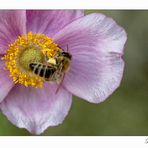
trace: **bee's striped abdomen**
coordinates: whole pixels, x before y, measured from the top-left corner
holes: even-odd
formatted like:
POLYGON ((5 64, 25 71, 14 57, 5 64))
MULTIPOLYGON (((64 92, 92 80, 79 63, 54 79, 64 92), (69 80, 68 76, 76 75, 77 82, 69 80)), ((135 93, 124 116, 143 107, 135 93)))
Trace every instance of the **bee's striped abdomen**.
POLYGON ((45 65, 41 63, 34 62, 29 65, 31 70, 34 71, 32 72, 39 76, 45 78, 45 80, 47 80, 52 77, 56 70, 56 68, 52 66, 45 65))

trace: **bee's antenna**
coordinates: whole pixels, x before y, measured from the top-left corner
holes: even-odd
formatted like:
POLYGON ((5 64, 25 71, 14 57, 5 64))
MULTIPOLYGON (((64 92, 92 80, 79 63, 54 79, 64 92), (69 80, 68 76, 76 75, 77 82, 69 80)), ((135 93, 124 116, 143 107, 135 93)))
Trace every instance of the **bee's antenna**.
POLYGON ((56 95, 60 89, 60 88, 62 85, 65 75, 65 72, 64 75, 55 93, 56 95))

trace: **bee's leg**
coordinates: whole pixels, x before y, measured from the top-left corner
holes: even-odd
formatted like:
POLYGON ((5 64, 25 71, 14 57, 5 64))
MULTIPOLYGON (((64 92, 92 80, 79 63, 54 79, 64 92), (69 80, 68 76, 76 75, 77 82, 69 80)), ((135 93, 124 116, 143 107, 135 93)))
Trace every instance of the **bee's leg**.
POLYGON ((65 77, 65 72, 60 83, 59 84, 58 88, 57 86, 56 94, 57 94, 62 84, 65 77))

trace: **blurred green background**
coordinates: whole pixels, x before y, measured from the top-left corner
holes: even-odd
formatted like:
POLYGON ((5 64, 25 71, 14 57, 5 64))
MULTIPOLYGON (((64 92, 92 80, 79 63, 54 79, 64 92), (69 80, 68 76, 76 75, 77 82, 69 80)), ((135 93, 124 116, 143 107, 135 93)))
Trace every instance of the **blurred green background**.
MULTIPOLYGON (((95 12, 103 13, 113 18, 117 21, 117 23, 124 27, 128 35, 128 41, 127 41, 124 59, 126 64, 125 69, 123 80, 120 87, 117 91, 115 91, 111 97, 110 97, 104 102, 100 104, 92 104, 80 99, 74 97, 72 107, 69 114, 62 125, 55 127, 49 128, 41 135, 102 135, 100 136, 115 135, 119 136, 128 135, 148 135, 148 11, 137 11, 105 10, 87 10, 86 13, 87 14, 95 12)), ((31 135, 25 129, 21 129, 17 128, 13 125, 0 113, 0 135, 31 135)))

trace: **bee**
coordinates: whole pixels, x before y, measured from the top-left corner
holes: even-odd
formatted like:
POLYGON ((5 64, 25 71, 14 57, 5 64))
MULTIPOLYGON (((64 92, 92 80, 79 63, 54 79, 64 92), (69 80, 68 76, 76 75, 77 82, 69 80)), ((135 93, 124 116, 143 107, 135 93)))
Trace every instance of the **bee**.
POLYGON ((72 55, 68 52, 63 51, 59 51, 55 57, 53 58, 47 58, 49 57, 45 56, 45 62, 43 63, 37 62, 33 62, 29 64, 30 70, 35 74, 43 78, 44 78, 45 81, 56 81, 59 85, 59 87, 57 89, 56 93, 57 93, 64 79, 65 75, 65 73, 69 70, 72 57, 72 55))
POLYGON ((56 67, 52 65, 48 65, 38 62, 33 62, 29 64, 29 66, 33 73, 43 78, 44 78, 45 81, 51 81, 49 80, 53 79, 54 73, 56 72, 57 68, 56 67))
POLYGON ((70 53, 62 51, 63 52, 60 52, 58 56, 54 59, 56 59, 56 62, 57 70, 62 73, 66 73, 69 69, 71 61, 72 56, 71 55, 70 53))

